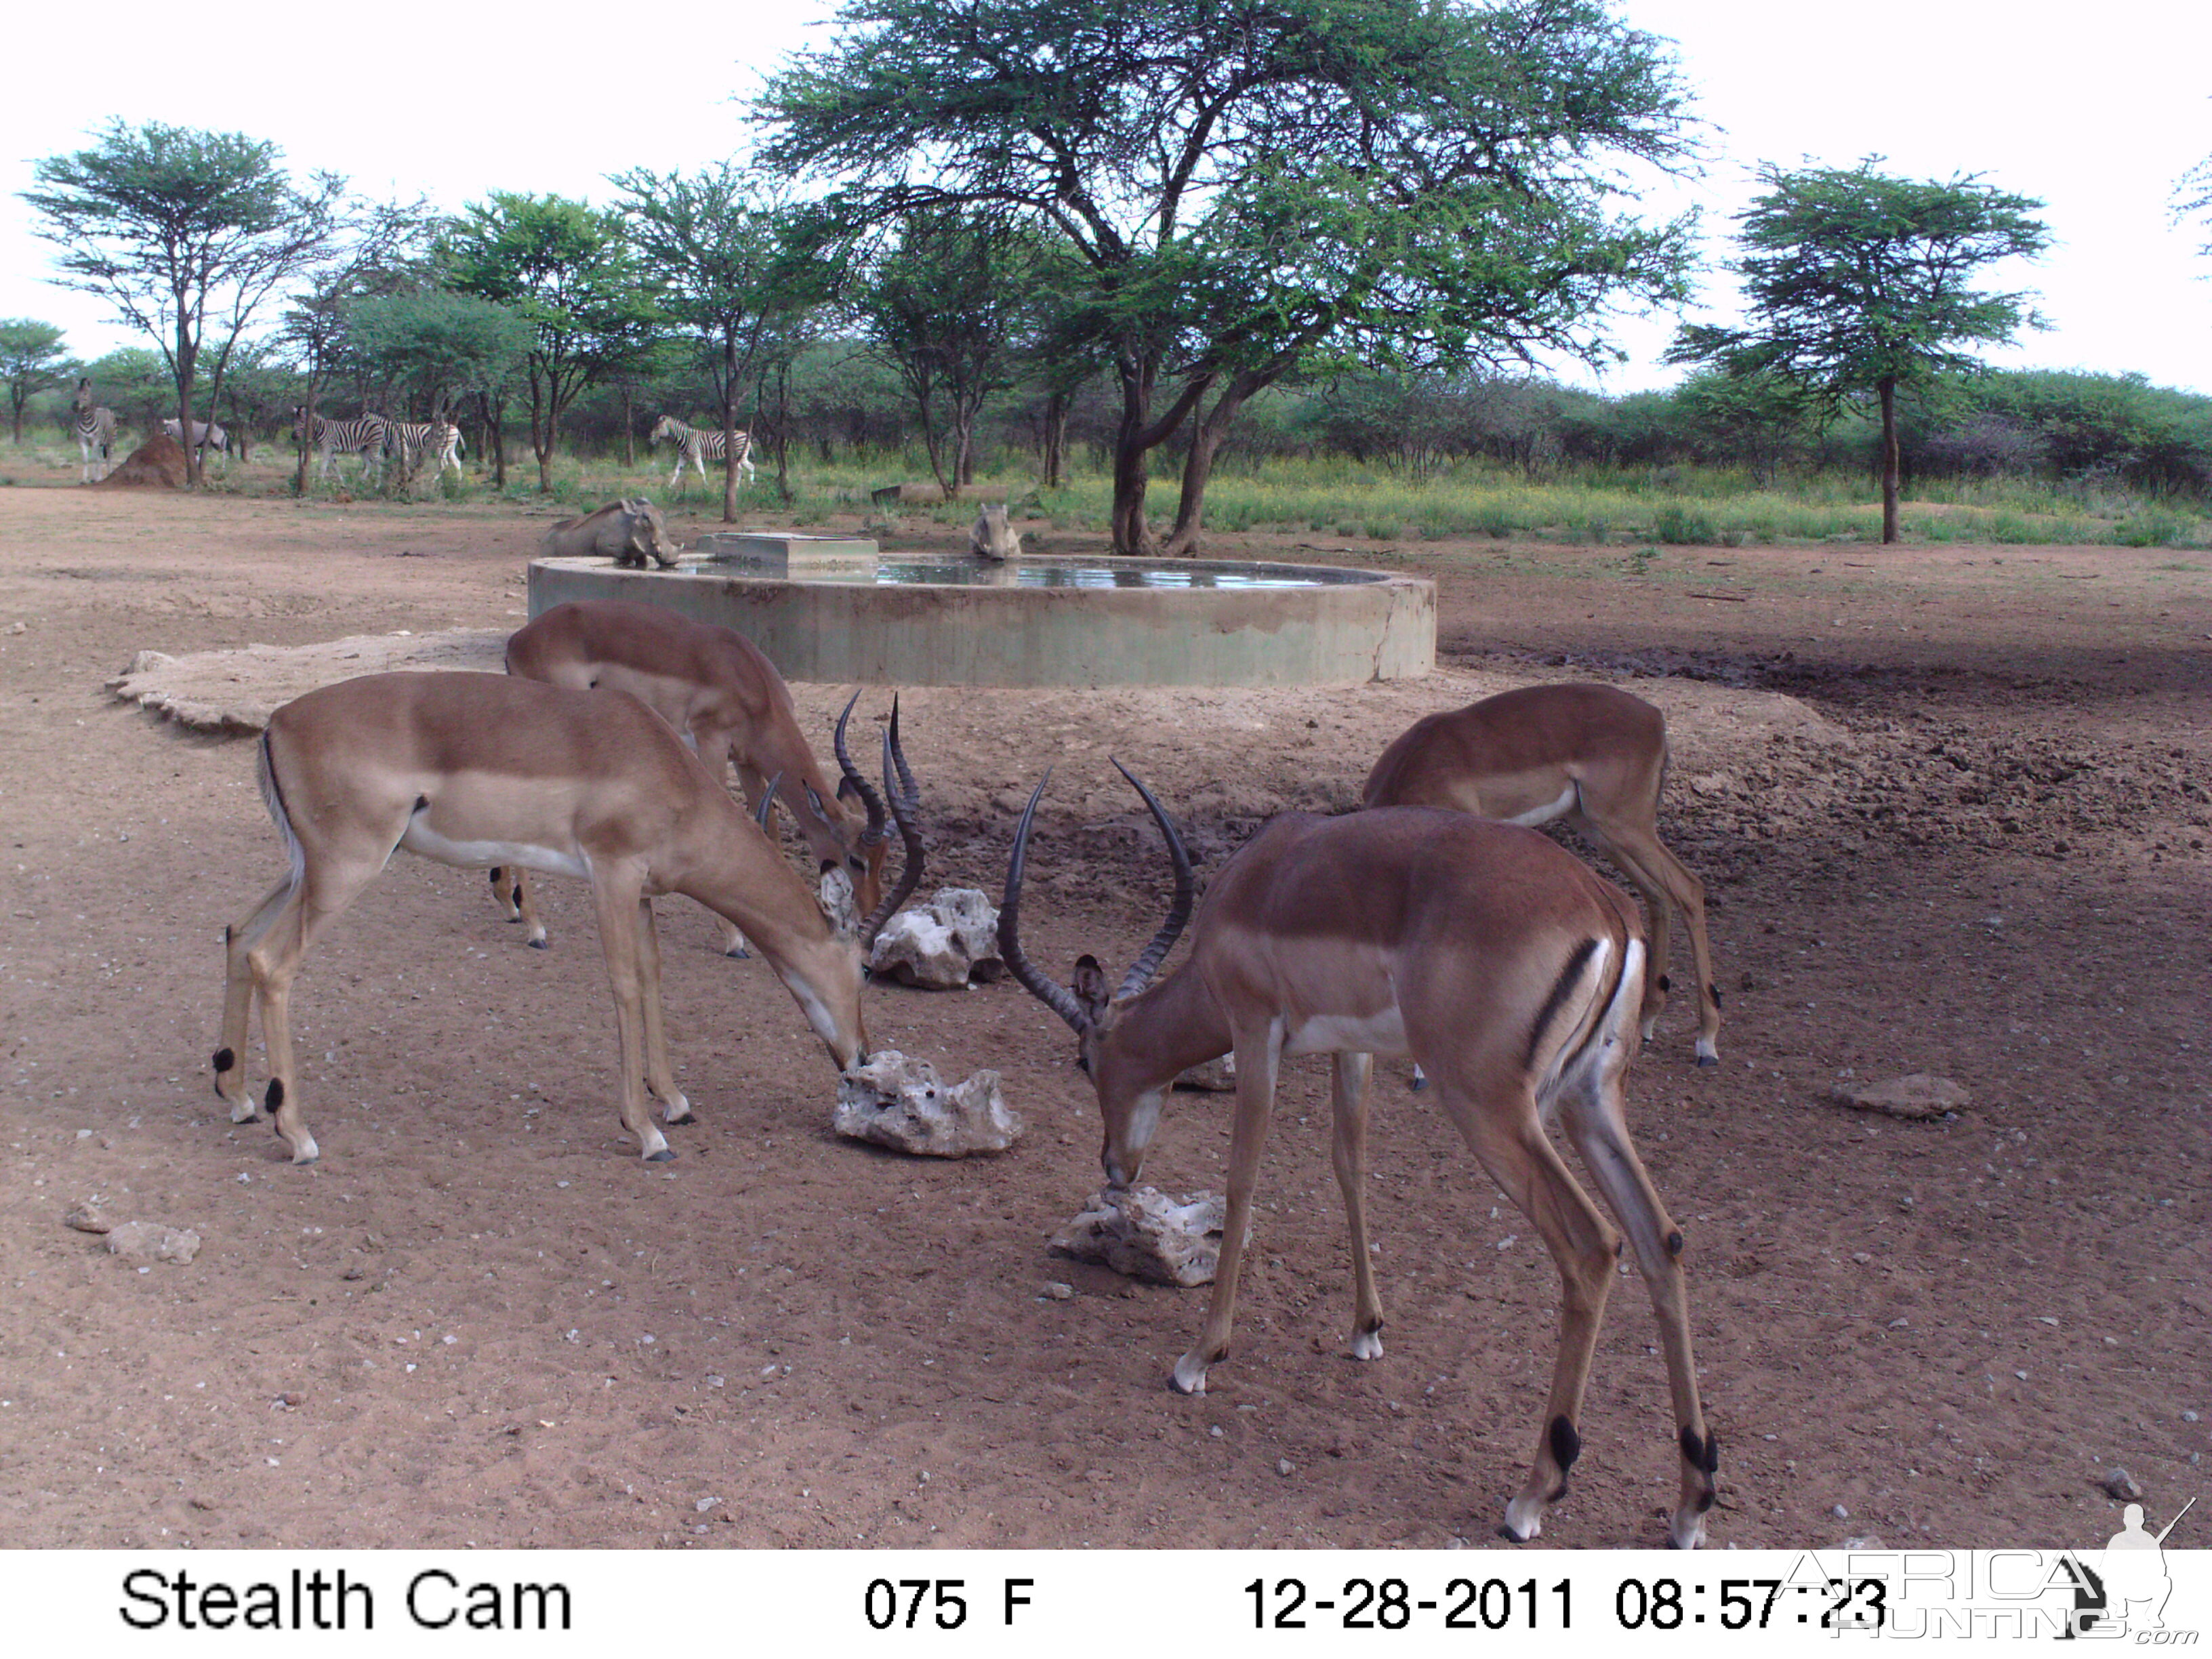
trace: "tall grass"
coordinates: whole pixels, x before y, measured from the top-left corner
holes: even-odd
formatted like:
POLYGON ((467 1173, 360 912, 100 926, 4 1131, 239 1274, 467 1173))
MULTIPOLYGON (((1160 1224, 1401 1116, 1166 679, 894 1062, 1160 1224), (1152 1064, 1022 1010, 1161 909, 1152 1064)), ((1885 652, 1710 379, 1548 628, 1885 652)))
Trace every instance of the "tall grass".
MULTIPOLYGON (((1466 461, 1417 481, 1340 456, 1221 469, 1207 490, 1206 526, 1218 532, 1262 532, 1368 541, 1534 539, 1583 544, 1751 544, 1879 539, 1881 514, 1869 483, 1825 474, 1765 486, 1742 471, 1690 467, 1583 469, 1540 482, 1488 461, 1466 461)), ((1937 481, 1916 489, 1905 501, 1905 536, 1909 542, 2212 547, 2212 517, 2191 504, 2100 487, 2094 491, 2027 480, 1937 481)), ((511 449, 506 489, 495 491, 478 457, 463 480, 417 480, 406 499, 580 511, 619 495, 642 495, 694 515, 719 513, 721 480, 688 477, 670 491, 663 459, 643 455, 629 468, 608 457, 561 457, 550 493, 539 491, 535 459, 519 443, 511 449)), ((791 499, 780 499, 769 471, 740 495, 740 516, 805 526, 872 513, 869 492, 889 481, 927 476, 913 458, 891 453, 848 454, 830 461, 793 453, 791 499)), ((1027 456, 1006 456, 978 481, 1006 487, 1013 502, 1061 531, 1104 532, 1110 519, 1111 476, 1101 467, 1076 471, 1060 489, 1042 490, 1027 456)), ((41 437, 17 447, 0 435, 0 471, 20 483, 74 483, 76 447, 41 437)), ((289 493, 292 453, 282 445, 258 448, 253 462, 210 472, 210 489, 252 495, 289 493)), ((972 505, 898 507, 902 522, 958 526, 973 518, 972 505)), ((1164 523, 1176 508, 1179 479, 1164 465, 1148 492, 1153 520, 1164 523)), ((319 497, 369 495, 355 461, 338 483, 315 486, 319 497)))

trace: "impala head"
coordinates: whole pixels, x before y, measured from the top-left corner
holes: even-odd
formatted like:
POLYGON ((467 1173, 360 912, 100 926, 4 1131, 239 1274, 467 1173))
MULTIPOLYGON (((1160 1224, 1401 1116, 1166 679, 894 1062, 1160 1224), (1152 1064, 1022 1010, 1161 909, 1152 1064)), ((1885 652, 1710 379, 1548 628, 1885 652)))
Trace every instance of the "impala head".
POLYGON ((1109 1189, 1121 1190, 1136 1180, 1157 1126, 1163 1097, 1174 1076, 1155 1077, 1158 1064, 1136 1045, 1116 1041, 1127 1014, 1145 993, 1190 917, 1195 896, 1195 880, 1186 848, 1169 816, 1144 783, 1115 760, 1115 766, 1139 793, 1164 835, 1175 878, 1175 891, 1166 920, 1114 990, 1099 961, 1087 953, 1077 960, 1072 987, 1062 987, 1035 968, 1022 951, 1018 938, 1018 907, 1033 818, 1050 774, 1034 790, 1018 826, 998 927, 1000 955, 1016 980, 1065 1020, 1079 1038, 1079 1060, 1097 1092, 1103 1122, 1102 1161, 1109 1189))

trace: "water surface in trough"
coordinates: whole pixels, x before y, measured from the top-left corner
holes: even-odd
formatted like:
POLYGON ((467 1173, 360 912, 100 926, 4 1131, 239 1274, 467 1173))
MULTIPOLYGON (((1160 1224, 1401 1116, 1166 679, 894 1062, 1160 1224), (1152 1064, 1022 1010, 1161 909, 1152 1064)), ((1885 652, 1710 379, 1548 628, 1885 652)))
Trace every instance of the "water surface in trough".
MULTIPOLYGON (((1121 560, 1097 562, 1071 560, 995 564, 969 558, 883 556, 874 564, 811 570, 794 578, 808 581, 881 585, 916 585, 1157 590, 1224 589, 1230 590, 1275 589, 1353 585, 1381 580, 1375 573, 1323 568, 1214 562, 1121 560)), ((702 570, 725 566, 741 573, 746 561, 711 559, 693 567, 702 570)))

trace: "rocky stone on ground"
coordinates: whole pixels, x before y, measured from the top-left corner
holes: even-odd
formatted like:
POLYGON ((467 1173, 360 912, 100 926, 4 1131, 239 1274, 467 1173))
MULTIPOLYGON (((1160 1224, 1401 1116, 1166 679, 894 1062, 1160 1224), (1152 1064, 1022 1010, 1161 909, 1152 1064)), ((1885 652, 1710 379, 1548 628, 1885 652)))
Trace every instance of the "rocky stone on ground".
POLYGON ((131 1261, 147 1262, 167 1261, 181 1265, 191 1262, 202 1242, 198 1232, 146 1221, 130 1221, 113 1227, 106 1233, 106 1247, 109 1252, 131 1261))
POLYGON ((958 989, 1000 977, 1006 969, 996 951, 997 910, 985 893, 975 889, 941 888, 928 902, 891 917, 877 935, 869 960, 872 973, 909 986, 934 990, 958 989))
POLYGON ((102 1235, 112 1231, 113 1224, 95 1201, 85 1200, 70 1206, 63 1217, 64 1224, 75 1230, 89 1234, 102 1235))
POLYGON ((1971 1095, 1962 1085, 1949 1079, 1926 1073, 1914 1073, 1869 1085, 1838 1085, 1830 1091, 1830 1098, 1837 1103, 1861 1110, 1876 1112, 1906 1120, 1937 1119, 1948 1112, 1962 1110, 1971 1103, 1971 1095))
POLYGON ((1095 1194, 1083 1212, 1050 1239, 1051 1249, 1073 1259, 1103 1265, 1126 1276, 1170 1285, 1190 1287, 1211 1283, 1215 1274, 1226 1217, 1226 1197, 1205 1192, 1178 1200, 1146 1185, 1119 1194, 1095 1194))
POLYGON ((1176 1078, 1173 1085, 1174 1089, 1194 1091, 1233 1092, 1237 1086, 1235 1060, 1231 1053, 1188 1068, 1176 1078))
POLYGON ((1004 1103, 999 1073, 983 1069, 957 1085, 944 1085, 930 1061, 882 1048, 867 1063, 842 1076, 831 1127, 840 1134, 921 1156, 959 1158, 976 1153, 1002 1152, 1012 1146, 1021 1133, 1020 1121, 1004 1103))

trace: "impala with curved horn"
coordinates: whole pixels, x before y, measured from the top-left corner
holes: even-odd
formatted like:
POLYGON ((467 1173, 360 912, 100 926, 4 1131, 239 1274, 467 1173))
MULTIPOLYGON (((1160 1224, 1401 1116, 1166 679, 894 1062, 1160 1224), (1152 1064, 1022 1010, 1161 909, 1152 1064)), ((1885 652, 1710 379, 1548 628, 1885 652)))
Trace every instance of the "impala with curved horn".
MULTIPOLYGON (((852 703, 838 723, 836 745, 843 781, 833 793, 799 727, 789 690, 776 667, 753 642, 727 626, 696 622, 662 607, 620 600, 583 600, 554 606, 509 637, 505 659, 507 673, 580 690, 604 687, 630 691, 658 713, 716 771, 727 759, 753 809, 780 798, 817 860, 844 867, 854 885, 855 904, 865 912, 878 903, 890 834, 883 810, 844 750, 843 735, 852 703), (856 795, 869 809, 866 829, 856 827, 842 803, 856 795), (764 784, 771 769, 788 781, 781 788, 764 784)), ((544 949, 547 936, 520 870, 498 866, 490 871, 492 886, 514 921, 526 924, 527 944, 544 949)), ((721 948, 733 957, 747 955, 743 934, 732 926, 721 948)))
POLYGON ((1190 956, 1174 973, 1154 979, 1191 912, 1194 882, 1181 836, 1150 790, 1123 768, 1166 836, 1176 884, 1168 919, 1113 994, 1096 958, 1079 958, 1070 989, 1031 965, 1018 939, 1021 885, 1042 781, 1018 823, 999 926, 1000 952, 1013 975, 1073 1029, 1104 1120, 1103 1159, 1109 1190, 1124 1189, 1139 1176, 1168 1090, 1183 1069, 1234 1050, 1237 1076, 1226 1223, 1214 1287, 1200 1340, 1173 1367, 1173 1387, 1194 1394, 1228 1351, 1241 1263, 1279 1060, 1323 1052, 1334 1055, 1333 1159, 1346 1213, 1354 1279, 1353 1355, 1379 1358, 1382 1315, 1373 1278, 1364 1214, 1367 1087, 1373 1054, 1415 1057, 1428 1069, 1447 1115, 1500 1187, 1542 1234, 1563 1279, 1561 1333, 1542 1429, 1528 1480, 1505 1509, 1505 1535, 1532 1539, 1581 1449, 1576 1422, 1621 1238, 1568 1170, 1543 1127, 1556 1115, 1623 1227, 1650 1288, 1669 1376, 1681 1478, 1668 1535, 1682 1548, 1701 1542, 1718 1455, 1698 1398, 1680 1255, 1684 1245, 1632 1146, 1621 1082, 1635 1046, 1645 949, 1633 905, 1615 889, 1536 832, 1435 808, 1387 808, 1331 818, 1287 813, 1267 823, 1213 880, 1195 916, 1190 956))
POLYGON ((258 1115, 243 1079, 250 1013, 258 1000, 270 1075, 264 1103, 295 1164, 313 1162, 319 1151, 304 1122, 289 1013, 289 988, 305 951, 402 848, 461 868, 501 862, 590 880, 616 1007, 620 1055, 620 1117, 650 1161, 675 1156, 645 1109, 648 1087, 671 1124, 692 1116, 668 1060, 651 897, 680 891, 743 928, 758 945, 842 1071, 865 1060, 868 1046, 859 1003, 866 945, 921 879, 923 860, 915 797, 892 726, 884 736, 885 786, 908 854, 900 884, 855 925, 850 880, 841 867, 824 873, 819 899, 669 726, 631 695, 611 690, 580 692, 501 675, 402 672, 350 679, 306 694, 273 714, 258 749, 260 792, 285 843, 290 870, 226 936, 228 975, 215 1086, 237 1122, 258 1115))

